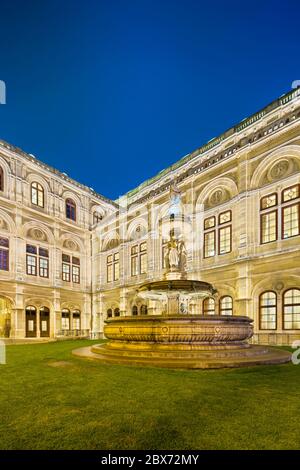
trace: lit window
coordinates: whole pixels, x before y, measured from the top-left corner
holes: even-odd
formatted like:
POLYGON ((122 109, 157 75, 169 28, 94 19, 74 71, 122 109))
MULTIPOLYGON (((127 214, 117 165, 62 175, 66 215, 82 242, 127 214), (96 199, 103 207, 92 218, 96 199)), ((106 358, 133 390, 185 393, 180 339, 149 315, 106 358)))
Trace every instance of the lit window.
POLYGON ((261 214, 261 242, 262 244, 271 242, 277 240, 277 211, 271 211, 273 212, 268 212, 264 214, 261 214))
POLYGON ((300 289, 290 289, 284 293, 283 300, 283 307, 284 325, 284 329, 300 329, 300 289))
POLYGON ((231 226, 226 226, 228 227, 220 228, 219 231, 219 254, 223 254, 227 253, 231 251, 231 226))
POLYGON ((228 296, 225 296, 220 299, 220 314, 223 315, 233 315, 233 304, 232 297, 228 296))
POLYGON ((275 330, 277 323, 277 297, 275 293, 271 291, 265 292, 260 295, 259 302, 260 329, 264 330, 266 329, 275 330))
POLYGON ((276 193, 271 194, 262 198, 260 202, 261 212, 260 216, 261 222, 261 244, 276 241, 278 238, 278 220, 281 221, 281 237, 283 240, 300 235, 300 185, 298 184, 284 189, 281 195, 281 218, 278 218, 278 197, 276 193))
POLYGON ((277 205, 277 195, 276 193, 263 197, 261 200, 261 210, 267 209, 273 207, 277 205))
POLYGON ((212 298, 206 298, 208 299, 204 299, 203 304, 203 314, 206 315, 214 315, 215 313, 215 300, 212 298))
POLYGON ((282 234, 282 238, 284 239, 299 235, 299 222, 300 204, 298 203, 285 207, 283 207, 282 211, 283 227, 282 234))
POLYGON ((107 258, 107 282, 118 281, 119 279, 120 272, 119 259, 119 253, 115 253, 112 255, 108 255, 107 258))
POLYGON ((215 256, 215 231, 211 231, 204 234, 204 257, 206 258, 215 256))
POLYGON ((67 309, 63 309, 62 312, 61 325, 61 329, 64 330, 70 330, 70 311, 67 309))
POLYGON ((219 223, 220 225, 223 224, 227 223, 231 221, 231 212, 230 210, 225 212, 224 212, 219 215, 219 223))
POLYGON ((215 225, 215 218, 213 215, 212 217, 206 218, 204 221, 204 228, 205 230, 211 228, 213 228, 215 225))
POLYGON ((38 182, 33 182, 31 185, 31 201, 33 205, 36 205, 42 208, 44 207, 44 190, 41 184, 37 183, 38 182))
POLYGON ((218 254, 220 255, 225 254, 231 252, 232 246, 232 234, 231 230, 232 214, 231 210, 227 210, 227 211, 220 213, 217 218, 217 226, 216 223, 216 216, 209 217, 204 220, 204 258, 214 257, 216 254, 216 246, 218 246, 218 254))
POLYGON ((135 276, 139 274, 143 274, 147 272, 147 242, 143 242, 138 245, 135 245, 131 247, 131 276, 135 276))
POLYGON ((73 319, 72 324, 72 329, 77 331, 80 330, 81 325, 80 316, 80 312, 78 311, 74 311, 72 315, 73 319))
POLYGON ((282 202, 286 202, 299 198, 300 194, 299 193, 299 185, 295 185, 282 191, 282 202))
POLYGON ((76 257, 65 254, 62 254, 62 277, 63 281, 68 282, 73 281, 71 282, 79 284, 80 282, 80 259, 76 257), (71 279, 71 275, 72 273, 72 277, 71 279))

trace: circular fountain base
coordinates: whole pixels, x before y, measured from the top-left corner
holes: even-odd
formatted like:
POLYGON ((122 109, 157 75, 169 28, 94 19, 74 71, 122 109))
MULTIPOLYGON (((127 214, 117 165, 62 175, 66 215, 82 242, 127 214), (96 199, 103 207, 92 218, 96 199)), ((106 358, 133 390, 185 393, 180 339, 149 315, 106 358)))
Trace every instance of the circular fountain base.
POLYGON ((252 320, 247 317, 235 316, 174 315, 168 316, 121 317, 111 319, 106 321, 105 334, 109 342, 88 348, 82 348, 74 351, 75 355, 101 361, 106 363, 142 366, 199 369, 250 366, 264 364, 278 364, 290 361, 291 356, 289 352, 271 347, 248 345, 247 340, 253 335, 252 320))

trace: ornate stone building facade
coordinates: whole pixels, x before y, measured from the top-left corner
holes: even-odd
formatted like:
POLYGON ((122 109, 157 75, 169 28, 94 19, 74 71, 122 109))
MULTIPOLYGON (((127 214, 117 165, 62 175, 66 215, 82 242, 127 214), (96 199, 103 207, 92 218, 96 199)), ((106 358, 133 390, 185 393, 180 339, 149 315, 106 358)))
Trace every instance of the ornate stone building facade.
POLYGON ((0 335, 15 338, 46 338, 94 335, 101 336, 105 319, 110 316, 156 314, 160 313, 155 301, 145 302, 137 296, 137 287, 145 281, 162 279, 165 268, 165 250, 170 237, 168 220, 180 220, 178 227, 185 247, 182 255, 189 278, 211 282, 218 291, 205 301, 194 301, 188 305, 188 313, 249 315, 254 321, 254 342, 274 344, 289 344, 300 335, 300 89, 288 93, 255 114, 195 151, 116 201, 111 201, 4 142, 0 143, 0 335), (176 206, 170 211, 169 199, 170 187, 175 183, 181 194, 181 207, 176 206))

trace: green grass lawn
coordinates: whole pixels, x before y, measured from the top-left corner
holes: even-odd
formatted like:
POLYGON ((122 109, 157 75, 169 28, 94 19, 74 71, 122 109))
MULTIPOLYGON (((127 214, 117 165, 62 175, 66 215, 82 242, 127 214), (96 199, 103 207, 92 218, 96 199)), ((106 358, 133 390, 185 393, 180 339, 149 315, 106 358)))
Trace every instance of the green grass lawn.
POLYGON ((237 369, 199 371, 157 369, 107 365, 73 357, 71 353, 72 349, 93 343, 90 341, 68 341, 48 344, 8 346, 7 351, 7 365, 0 365, 0 449, 210 449, 295 449, 300 447, 300 436, 298 430, 300 422, 300 365, 265 366, 237 369), (65 361, 64 365, 54 363, 58 361, 65 361))

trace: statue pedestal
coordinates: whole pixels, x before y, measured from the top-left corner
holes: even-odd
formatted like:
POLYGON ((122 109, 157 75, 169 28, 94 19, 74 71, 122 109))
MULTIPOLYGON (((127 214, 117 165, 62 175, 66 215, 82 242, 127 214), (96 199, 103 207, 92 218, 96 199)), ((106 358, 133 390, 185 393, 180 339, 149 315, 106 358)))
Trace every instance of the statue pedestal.
POLYGON ((186 277, 183 272, 179 271, 170 271, 165 274, 165 279, 168 280, 176 280, 185 279, 186 277))

